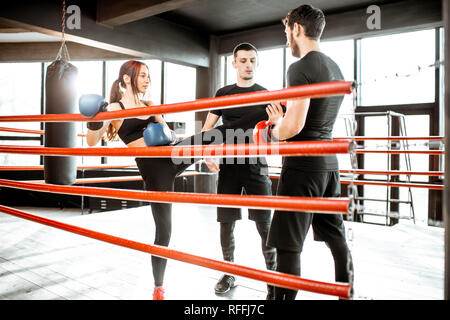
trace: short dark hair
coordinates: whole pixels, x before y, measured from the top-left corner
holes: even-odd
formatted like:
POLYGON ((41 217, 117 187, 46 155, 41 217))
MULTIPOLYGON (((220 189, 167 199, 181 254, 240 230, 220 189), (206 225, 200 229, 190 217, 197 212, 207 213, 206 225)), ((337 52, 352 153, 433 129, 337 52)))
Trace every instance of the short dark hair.
POLYGON ((290 26, 288 27, 293 29, 294 23, 297 23, 304 27, 306 36, 313 39, 318 40, 321 36, 326 23, 324 14, 321 10, 310 5, 302 5, 297 8, 290 11, 286 17, 282 20, 284 25, 290 26))
POLYGON ((257 49, 251 44, 246 42, 245 42, 237 45, 233 50, 233 55, 235 59, 238 51, 242 50, 246 51, 250 51, 252 50, 258 53, 257 49))

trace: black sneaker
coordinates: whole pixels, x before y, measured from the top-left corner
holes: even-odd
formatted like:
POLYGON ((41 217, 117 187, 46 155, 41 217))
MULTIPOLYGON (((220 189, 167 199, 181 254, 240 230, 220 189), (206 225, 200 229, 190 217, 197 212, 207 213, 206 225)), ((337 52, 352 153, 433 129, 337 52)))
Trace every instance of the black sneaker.
POLYGON ((229 291, 230 289, 235 287, 235 277, 228 275, 224 274, 221 278, 217 283, 215 287, 215 292, 218 294, 223 294, 229 291))
POLYGON ((274 293, 275 289, 274 286, 270 285, 267 285, 267 293, 266 300, 275 300, 275 291, 274 293))

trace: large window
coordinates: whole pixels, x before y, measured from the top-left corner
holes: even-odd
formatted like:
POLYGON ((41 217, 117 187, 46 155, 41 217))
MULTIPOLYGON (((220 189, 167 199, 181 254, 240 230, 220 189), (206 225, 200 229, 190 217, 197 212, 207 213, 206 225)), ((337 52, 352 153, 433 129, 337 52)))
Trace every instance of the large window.
MULTIPOLYGON (((41 113, 41 73, 42 63, 0 63, 0 111, 2 115, 32 115, 41 113)), ((0 165, 39 165, 40 159, 39 155, 0 154, 0 165)), ((14 137, 30 137, 30 134, 14 133, 1 131, 0 136, 6 137, 2 140, 0 137, 0 144, 9 145, 40 145, 39 137, 35 134, 36 140, 6 140, 14 137)), ((0 126, 12 128, 40 130, 40 122, 26 122, 14 123, 1 122, 0 126)))
MULTIPOLYGON (((366 38, 360 39, 360 71, 359 102, 361 114, 364 118, 364 136, 372 136, 407 135, 412 136, 430 136, 431 129, 430 124, 431 113, 437 103, 442 103, 442 96, 436 96, 436 88, 435 84, 436 74, 440 72, 435 68, 436 50, 436 29, 418 31, 366 38), (400 115, 397 120, 404 121, 404 128, 388 130, 389 118, 388 112, 393 104, 400 115), (375 117, 369 114, 364 115, 364 107, 372 107, 371 112, 378 112, 386 115, 375 117), (414 109, 414 105, 420 105, 423 114, 413 115, 409 112, 418 113, 414 109)), ((386 154, 364 154, 364 168, 374 170, 385 170, 395 168, 402 170, 425 171, 430 170, 429 155, 403 155, 395 157, 390 157, 386 154)), ((402 218, 410 215, 411 204, 409 202, 411 194, 414 204, 414 211, 417 223, 426 224, 428 220, 428 189, 402 187, 398 191, 398 196, 401 201, 398 205, 398 212, 402 218)), ((364 186, 364 196, 371 198, 386 199, 388 190, 386 187, 364 186)), ((366 201, 365 206, 367 211, 386 212, 386 203, 366 201)), ((366 142, 365 147, 369 149, 379 149, 384 150, 388 147, 386 141, 374 142, 366 142)), ((399 176, 400 181, 427 182, 428 176, 413 176, 399 176)), ((428 147, 419 141, 415 141, 407 146, 410 150, 422 150, 428 147)), ((366 179, 387 180, 387 176, 379 176, 364 175, 366 179)), ((365 217, 365 221, 377 219, 372 217, 365 217)), ((444 46, 441 40, 441 51, 444 46)), ((434 124, 439 119, 433 119, 434 124)))
MULTIPOLYGON (((165 63, 165 91, 164 103, 167 104, 182 102, 192 101, 196 99, 196 69, 191 67, 170 63, 165 63)), ((165 120, 168 122, 184 122, 186 125, 186 135, 193 135, 195 132, 195 111, 187 112, 165 115, 165 120)))
POLYGON ((364 106, 383 105, 392 105, 435 102, 435 67, 426 67, 435 63, 435 29, 367 38, 361 39, 361 98, 360 105, 364 106))
MULTIPOLYGON (((258 63, 255 72, 255 82, 270 90, 277 90, 283 88, 284 71, 283 66, 283 62, 284 48, 275 48, 277 49, 261 50, 258 51, 258 63)), ((225 66, 225 77, 224 81, 227 85, 237 83, 237 75, 236 70, 231 63, 234 59, 233 55, 228 55, 221 61, 226 64, 225 66)))
MULTIPOLYGON (((43 63, 0 63, 0 110, 2 115, 40 114, 45 107, 41 100, 42 80, 45 76, 47 68, 52 62, 43 63), (26 85, 24 85, 24 77, 26 77, 26 85)), ((79 70, 76 84, 77 100, 83 94, 95 94, 104 95, 105 99, 109 100, 110 89, 113 81, 117 79, 120 67, 126 60, 118 61, 69 61, 79 70)), ((193 100, 195 96, 195 68, 179 67, 180 80, 186 80, 187 85, 181 90, 175 90, 179 84, 173 84, 176 77, 173 72, 169 71, 173 82, 168 82, 174 94, 166 97, 170 100, 193 100), (186 68, 190 71, 190 76, 186 77, 186 68), (186 96, 187 90, 191 94, 186 96)), ((151 81, 151 89, 145 99, 149 99, 155 104, 161 104, 162 79, 162 62, 158 60, 142 60, 149 66, 151 81)), ((34 140, 30 140, 30 134, 6 132, 0 132, 0 144, 29 145, 40 145, 42 140, 36 135, 34 140), (21 136, 25 138, 20 140, 21 136)), ((39 165, 41 160, 40 155, 1 154, 0 159, 0 165, 39 165)), ((25 122, 21 123, 2 123, 0 126, 38 130, 44 127, 38 122, 25 122)), ((77 165, 97 165, 101 163, 101 157, 77 157, 77 165)), ((134 164, 134 158, 114 157, 108 157, 106 161, 110 164, 134 164)), ((76 122, 76 133, 87 133, 86 122, 76 122)), ((78 136, 76 147, 87 147, 85 138, 78 136)), ((123 142, 119 141, 107 142, 108 146, 124 147, 123 142)), ((177 121, 186 121, 189 126, 193 123, 193 112, 190 125, 182 115, 177 121)))
MULTIPOLYGON (((354 81, 354 40, 345 40, 343 41, 329 41, 321 43, 321 51, 335 61, 339 67, 346 81, 354 81)), ((333 130, 333 137, 343 137, 353 135, 352 126, 354 107, 353 95, 345 95, 337 118, 333 130)), ((351 163, 349 155, 343 155, 337 155, 341 169, 351 169, 351 163)))
MULTIPOLYGON (((78 97, 84 94, 96 94, 103 95, 103 63, 100 61, 70 61, 78 70, 78 76, 76 85, 77 87, 78 97)), ((100 164, 100 157, 83 157, 77 156, 77 166, 86 165, 96 165, 100 164)), ((77 133, 87 133, 86 123, 84 122, 76 122, 76 129, 77 133)), ((77 137, 77 147, 83 147, 87 146, 85 138, 77 137)))
POLYGON ((277 90, 283 88, 283 58, 284 52, 283 48, 278 48, 276 49, 266 50, 262 50, 258 52, 259 59, 259 63, 256 72, 256 81, 261 85, 269 90, 277 90))
MULTIPOLYGON (((418 188, 411 188, 412 197, 413 197, 416 220, 421 224, 426 224, 428 221, 428 189, 418 188)), ((429 136, 430 129, 429 126, 429 115, 409 115, 404 117, 408 136, 429 136)), ((424 154, 414 154, 410 155, 402 155, 400 158, 400 170, 425 171, 429 171, 429 156, 424 154)), ((406 143, 409 150, 424 150, 426 147, 424 141, 412 141, 406 143)), ((403 216, 408 216, 410 208, 408 204, 400 204, 400 214, 403 216)), ((428 182, 428 176, 411 176, 411 181, 424 183, 428 182)), ((400 188, 400 199, 408 200, 409 188, 400 188)), ((401 181, 408 181, 408 176, 400 176, 401 181)))

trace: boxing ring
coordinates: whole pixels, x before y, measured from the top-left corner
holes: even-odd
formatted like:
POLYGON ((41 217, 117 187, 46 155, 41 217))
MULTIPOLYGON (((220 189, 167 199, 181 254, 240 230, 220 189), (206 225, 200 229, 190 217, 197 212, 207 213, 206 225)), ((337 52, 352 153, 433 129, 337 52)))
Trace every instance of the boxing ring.
MULTIPOLYGON (((88 179, 79 179, 71 186, 50 184, 40 181, 17 181, 0 179, 0 186, 10 188, 62 194, 168 203, 183 203, 210 206, 233 207, 309 212, 321 214, 344 214, 351 220, 355 209, 352 191, 358 185, 388 185, 377 181, 359 181, 352 178, 341 182, 349 185, 349 196, 345 198, 312 198, 298 197, 231 195, 198 193, 142 191, 81 186, 78 185, 85 182, 97 183, 102 182, 140 180, 140 176, 88 179)), ((340 154, 348 154, 353 157, 357 154, 391 152, 397 154, 405 152, 435 155, 442 155, 444 151, 436 150, 419 151, 389 150, 357 150, 355 142, 371 138, 350 136, 329 141, 312 141, 257 144, 170 146, 135 148, 121 147, 57 148, 53 147, 0 145, 0 153, 54 156, 155 157, 190 158, 271 156, 275 155, 290 156, 306 156, 340 154)), ((160 246, 147 244, 75 226, 29 213, 6 206, 0 205, 0 211, 9 215, 105 242, 146 253, 264 282, 277 286, 351 299, 353 295, 353 283, 336 283, 316 281, 274 271, 262 270, 191 254, 160 246)), ((131 118, 146 115, 231 108, 291 99, 312 98, 350 94, 355 90, 352 82, 341 81, 295 87, 273 91, 260 92, 204 99, 188 102, 99 113, 94 117, 89 119, 79 114, 58 114, 11 116, 0 116, 0 122, 81 122, 131 118)), ((401 175, 405 174, 414 175, 442 176, 444 172, 379 171, 359 170, 355 167, 349 170, 340 171, 355 176, 360 174, 401 175)), ((399 187, 415 187, 442 190, 443 186, 427 184, 407 184, 398 182, 389 185, 399 187)), ((43 166, 1 166, 0 170, 43 170, 43 166)), ((0 127, 0 131, 20 132, 44 135, 43 131, 0 127)), ((82 169, 97 168, 125 168, 130 166, 113 166, 104 165, 78 167, 82 169)), ((442 137, 410 137, 415 140, 442 140, 442 137)), ((386 140, 405 139, 405 137, 381 137, 372 139, 386 140)))

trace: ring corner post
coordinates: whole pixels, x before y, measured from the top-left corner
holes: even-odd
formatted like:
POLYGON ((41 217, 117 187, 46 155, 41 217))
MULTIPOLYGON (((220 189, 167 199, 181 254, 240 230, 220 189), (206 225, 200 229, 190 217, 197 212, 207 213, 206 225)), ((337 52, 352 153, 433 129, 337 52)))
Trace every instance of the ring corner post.
POLYGON ((445 62, 444 66, 445 80, 444 112, 445 128, 444 136, 445 150, 445 171, 443 206, 445 233, 445 241, 444 245, 445 249, 445 260, 444 297, 445 300, 450 300, 450 205, 449 201, 450 197, 450 187, 449 182, 450 176, 449 172, 450 168, 450 151, 448 145, 450 137, 450 44, 450 0, 442 0, 442 9, 445 37, 445 62))

